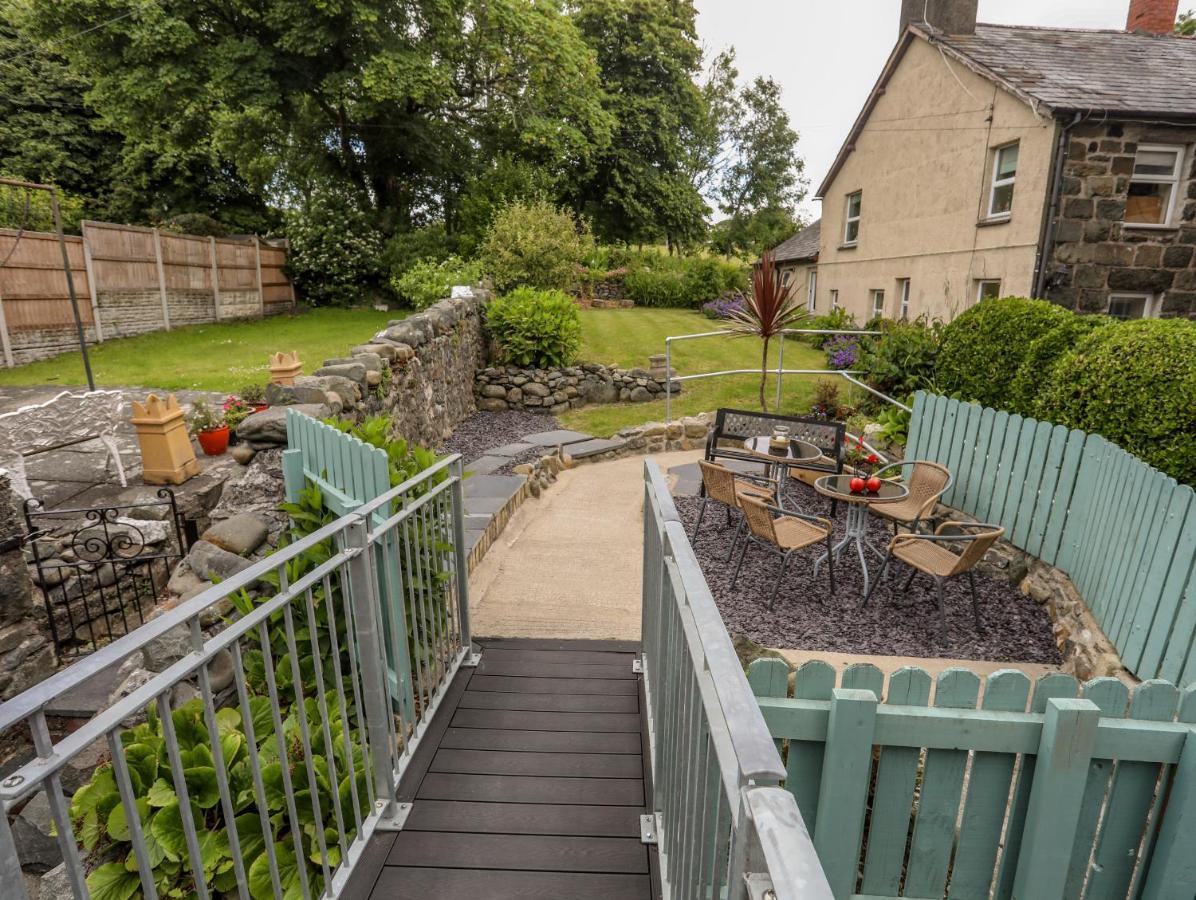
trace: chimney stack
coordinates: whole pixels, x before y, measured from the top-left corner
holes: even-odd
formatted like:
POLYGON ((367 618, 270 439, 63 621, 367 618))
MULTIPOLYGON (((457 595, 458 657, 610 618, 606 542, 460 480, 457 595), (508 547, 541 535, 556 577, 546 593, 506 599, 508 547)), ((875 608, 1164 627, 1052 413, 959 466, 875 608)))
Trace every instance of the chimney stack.
POLYGON ((1130 0, 1125 31, 1140 31, 1157 34, 1172 34, 1177 17, 1179 0, 1130 0))
POLYGON ((902 0, 899 27, 899 35, 903 34, 910 23, 924 23, 943 33, 950 34, 971 34, 975 32, 978 0, 902 0))

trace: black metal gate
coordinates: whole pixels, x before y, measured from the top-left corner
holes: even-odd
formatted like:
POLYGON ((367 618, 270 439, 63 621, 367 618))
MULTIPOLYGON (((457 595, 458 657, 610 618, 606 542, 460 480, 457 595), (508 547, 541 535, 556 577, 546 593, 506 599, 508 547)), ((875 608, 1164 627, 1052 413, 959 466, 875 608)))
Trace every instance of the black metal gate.
POLYGON ((128 632, 142 623, 168 580, 171 567, 186 554, 193 530, 178 510, 172 490, 164 488, 157 491, 158 500, 108 507, 47 509, 35 498, 25 501, 24 512, 28 533, 25 541, 32 552, 37 581, 43 592, 51 634, 60 654, 84 651, 128 632))

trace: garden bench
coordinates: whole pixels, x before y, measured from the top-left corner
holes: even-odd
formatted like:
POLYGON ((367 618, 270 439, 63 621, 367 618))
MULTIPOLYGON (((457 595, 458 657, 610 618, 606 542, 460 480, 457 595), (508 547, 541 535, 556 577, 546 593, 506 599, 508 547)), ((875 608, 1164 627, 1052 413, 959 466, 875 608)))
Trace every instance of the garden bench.
POLYGON ((7 473, 14 492, 27 499, 33 497, 26 477, 24 458, 97 439, 103 443, 116 470, 121 486, 128 486, 114 434, 123 420, 124 399, 121 391, 99 391, 76 393, 65 391, 48 401, 23 407, 8 413, 0 414, 0 470, 7 473))
POLYGON ((793 475, 800 478, 803 472, 817 473, 814 477, 829 473, 838 474, 843 470, 845 426, 841 423, 821 419, 794 417, 751 411, 722 408, 717 411, 714 425, 707 439, 704 459, 711 461, 721 458, 760 463, 761 455, 744 450, 743 442, 753 437, 771 436, 776 425, 788 426, 790 437, 812 444, 822 452, 821 457, 806 464, 792 467, 793 475))

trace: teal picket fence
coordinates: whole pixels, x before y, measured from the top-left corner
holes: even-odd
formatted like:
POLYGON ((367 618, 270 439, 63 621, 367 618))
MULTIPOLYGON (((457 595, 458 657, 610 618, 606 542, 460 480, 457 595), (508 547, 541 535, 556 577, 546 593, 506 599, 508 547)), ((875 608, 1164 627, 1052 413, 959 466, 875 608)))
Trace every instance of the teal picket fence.
MULTIPOLYGON (((380 496, 390 489, 387 455, 382 449, 374 447, 325 423, 292 409, 287 410, 288 449, 283 453, 284 486, 287 500, 293 503, 309 479, 320 487, 326 503, 339 517, 380 496)), ((379 510, 374 516, 385 518, 384 511, 379 510)))
POLYGON ((1182 685, 1196 681, 1196 505, 1191 488, 1155 469, 1100 436, 919 391, 915 397, 906 457, 936 461, 949 467, 955 479, 943 502, 980 520, 1001 525, 1012 544, 1067 573, 1129 669, 1141 678, 1163 678, 1182 685))
POLYGON ((1001 670, 982 680, 968 669, 949 669, 934 677, 918 667, 906 667, 886 676, 872 664, 852 665, 839 672, 823 661, 808 662, 797 670, 790 690, 788 665, 779 659, 763 659, 751 664, 748 675, 770 733, 785 753, 786 787, 794 796, 837 900, 886 900, 892 898, 1091 900, 1132 897, 1147 900, 1188 900, 1196 895, 1196 862, 1191 845, 1196 810, 1196 687, 1182 691, 1166 681, 1147 681, 1132 689, 1116 678, 1098 678, 1081 685, 1071 676, 1050 673, 1033 682, 1021 671, 1001 670))

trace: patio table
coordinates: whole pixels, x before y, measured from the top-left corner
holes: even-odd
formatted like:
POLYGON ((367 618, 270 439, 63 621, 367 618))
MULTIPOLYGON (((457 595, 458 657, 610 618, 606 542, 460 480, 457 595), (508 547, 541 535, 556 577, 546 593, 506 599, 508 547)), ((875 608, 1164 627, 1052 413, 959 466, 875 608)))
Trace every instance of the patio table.
POLYGON ((769 477, 776 486, 776 504, 784 509, 783 491, 785 475, 791 467, 800 467, 821 458, 822 452, 817 446, 799 439, 789 439, 786 452, 772 449, 769 436, 757 436, 745 440, 744 447, 751 454, 761 458, 761 462, 767 465, 769 477))
MULTIPOLYGON (((850 491, 850 482, 854 476, 849 474, 823 476, 815 481, 814 488, 820 494, 848 504, 844 537, 830 551, 836 561, 844 548, 854 542, 864 579, 864 594, 868 593, 870 577, 864 548, 870 550, 883 560, 886 553, 868 541, 866 532, 869 513, 869 504, 896 502, 909 495, 908 488, 898 482, 883 480, 878 491, 854 493, 850 491)), ((822 563, 826 561, 828 554, 824 553, 814 564, 815 578, 822 563)))

